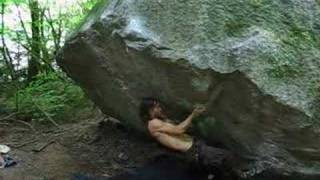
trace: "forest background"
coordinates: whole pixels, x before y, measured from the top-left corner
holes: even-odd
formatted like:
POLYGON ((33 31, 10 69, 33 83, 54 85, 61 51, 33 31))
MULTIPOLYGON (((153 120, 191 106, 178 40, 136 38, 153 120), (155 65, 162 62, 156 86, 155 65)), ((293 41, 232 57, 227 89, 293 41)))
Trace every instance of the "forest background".
POLYGON ((69 122, 90 116, 92 111, 95 107, 85 96, 82 90, 69 79, 55 63, 55 58, 70 33, 77 28, 89 12, 100 0, 1 0, 0 9, 1 14, 0 21, 0 115, 5 115, 4 121, 10 119, 35 124, 44 124, 57 125, 63 122, 69 122))

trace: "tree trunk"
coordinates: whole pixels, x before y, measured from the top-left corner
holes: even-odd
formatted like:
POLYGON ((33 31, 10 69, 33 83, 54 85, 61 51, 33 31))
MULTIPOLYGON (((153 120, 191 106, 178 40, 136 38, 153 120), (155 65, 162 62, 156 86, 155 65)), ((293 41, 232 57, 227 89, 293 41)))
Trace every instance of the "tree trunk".
POLYGON ((41 46, 41 28, 40 24, 41 20, 40 17, 41 13, 41 9, 39 8, 39 4, 37 0, 29 0, 29 6, 31 14, 31 28, 32 32, 31 47, 31 55, 29 59, 28 66, 28 79, 29 81, 35 76, 39 73, 40 69, 41 46))
POLYGON ((52 71, 53 69, 51 65, 52 59, 51 61, 52 57, 49 55, 49 51, 47 47, 47 40, 48 38, 46 36, 44 22, 45 13, 45 9, 41 9, 40 24, 41 36, 41 40, 42 38, 41 44, 42 60, 44 64, 45 71, 52 71))

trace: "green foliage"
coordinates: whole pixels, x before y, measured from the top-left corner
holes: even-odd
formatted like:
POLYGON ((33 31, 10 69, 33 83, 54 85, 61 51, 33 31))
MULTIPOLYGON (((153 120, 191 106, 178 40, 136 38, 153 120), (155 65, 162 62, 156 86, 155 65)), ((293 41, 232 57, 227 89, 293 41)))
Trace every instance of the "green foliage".
POLYGON ((61 79, 59 75, 55 73, 50 73, 48 74, 39 74, 29 85, 22 89, 17 92, 14 97, 9 100, 11 109, 12 108, 18 107, 17 111, 23 116, 24 115, 30 117, 34 120, 38 122, 48 122, 49 118, 51 118, 57 121, 66 120, 71 120, 82 114, 81 112, 87 111, 87 114, 92 105, 87 99, 81 89, 70 82, 65 80, 61 79))
MULTIPOLYGON (((5 4, 4 9, 4 17, 3 28, 1 28, 0 35, 3 35, 11 55, 11 59, 13 59, 12 69, 27 69, 27 74, 29 79, 38 72, 52 71, 55 67, 52 65, 57 52, 58 52, 66 38, 66 35, 75 29, 89 12, 100 0, 79 0, 72 2, 59 2, 43 0, 3 0, 0 2, 5 4), (37 2, 37 12, 30 6, 30 2, 37 2), (32 12, 39 15, 38 19, 30 19, 32 12), (32 27, 40 32, 32 34, 32 27), (27 64, 26 61, 30 61, 27 64)), ((1 69, 0 76, 8 76, 8 71, 3 68, 1 69)), ((10 66, 4 63, 0 56, 0 66, 10 66)), ((26 78, 19 75, 18 73, 17 78, 26 78)), ((16 71, 11 74, 17 73, 16 71)))
POLYGON ((7 83, 5 83, 0 81, 0 115, 4 114, 8 114, 9 112, 7 105, 8 101, 7 103, 6 92, 8 92, 10 90, 12 90, 12 88, 8 88, 11 86, 7 83))
POLYGON ((26 0, 0 0, 0 3, 11 4, 9 3, 16 4, 25 3, 28 1, 26 0))
POLYGON ((38 40, 33 39, 31 31, 32 22, 30 20, 30 8, 28 0, 1 0, 0 3, 5 3, 4 16, 5 20, 1 32, 6 41, 14 63, 15 72, 16 79, 9 79, 10 71, 6 64, 2 61, 4 57, 0 57, 0 112, 11 113, 16 110, 22 117, 29 117, 38 122, 48 122, 49 118, 56 121, 73 120, 77 118, 84 118, 91 113, 92 104, 84 95, 81 89, 59 73, 52 73, 59 70, 53 63, 55 57, 65 39, 67 33, 76 29, 78 25, 99 0, 77 0, 77 2, 71 3, 64 2, 68 6, 59 6, 60 2, 41 0, 33 0, 39 2, 39 9, 42 16, 40 19, 35 21, 42 29, 38 40), (41 53, 36 55, 35 59, 40 73, 30 81, 26 80, 30 63, 25 62, 36 54, 32 52, 30 43, 35 40, 39 46, 41 53), (16 23, 12 23, 14 15, 16 17, 16 23), (19 7, 20 16, 17 11, 16 6, 19 7))
POLYGON ((60 18, 64 19, 67 30, 72 31, 74 31, 82 22, 84 20, 86 16, 96 4, 97 4, 102 1, 100 0, 83 0, 78 3, 79 5, 80 6, 76 6, 70 7, 69 11, 63 14, 61 14, 60 18))

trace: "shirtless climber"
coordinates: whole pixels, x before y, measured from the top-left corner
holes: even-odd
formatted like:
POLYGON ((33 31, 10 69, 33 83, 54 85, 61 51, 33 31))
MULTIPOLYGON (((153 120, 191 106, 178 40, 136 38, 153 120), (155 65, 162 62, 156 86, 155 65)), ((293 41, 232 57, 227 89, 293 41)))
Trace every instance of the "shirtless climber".
POLYGON ((203 105, 197 105, 192 112, 185 120, 178 124, 174 124, 166 115, 163 111, 161 104, 157 99, 150 97, 147 98, 143 98, 140 107, 140 114, 141 118, 145 121, 148 131, 152 137, 156 139, 159 143, 168 148, 175 151, 183 153, 190 159, 190 157, 193 161, 202 166, 210 169, 210 171, 228 171, 234 175, 239 176, 243 178, 242 174, 237 171, 233 171, 232 166, 230 161, 234 161, 234 155, 230 152, 226 150, 219 148, 212 147, 207 145, 203 142, 186 134, 186 131, 191 124, 194 118, 207 110, 203 105))

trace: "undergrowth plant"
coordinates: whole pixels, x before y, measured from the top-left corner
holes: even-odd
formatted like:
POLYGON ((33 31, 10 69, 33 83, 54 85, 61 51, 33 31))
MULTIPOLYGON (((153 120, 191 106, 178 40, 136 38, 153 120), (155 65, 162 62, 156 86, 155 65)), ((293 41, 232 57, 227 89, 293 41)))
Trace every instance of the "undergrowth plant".
POLYGON ((14 96, 9 99, 9 106, 11 109, 15 109, 20 116, 25 116, 31 118, 35 122, 47 123, 51 121, 59 122, 64 121, 69 121, 77 119, 86 114, 90 114, 90 111, 92 107, 92 103, 86 98, 82 90, 78 86, 74 85, 71 81, 66 78, 61 78, 60 74, 54 73, 50 73, 48 74, 40 74, 35 77, 34 80, 25 87, 17 91, 14 96))

